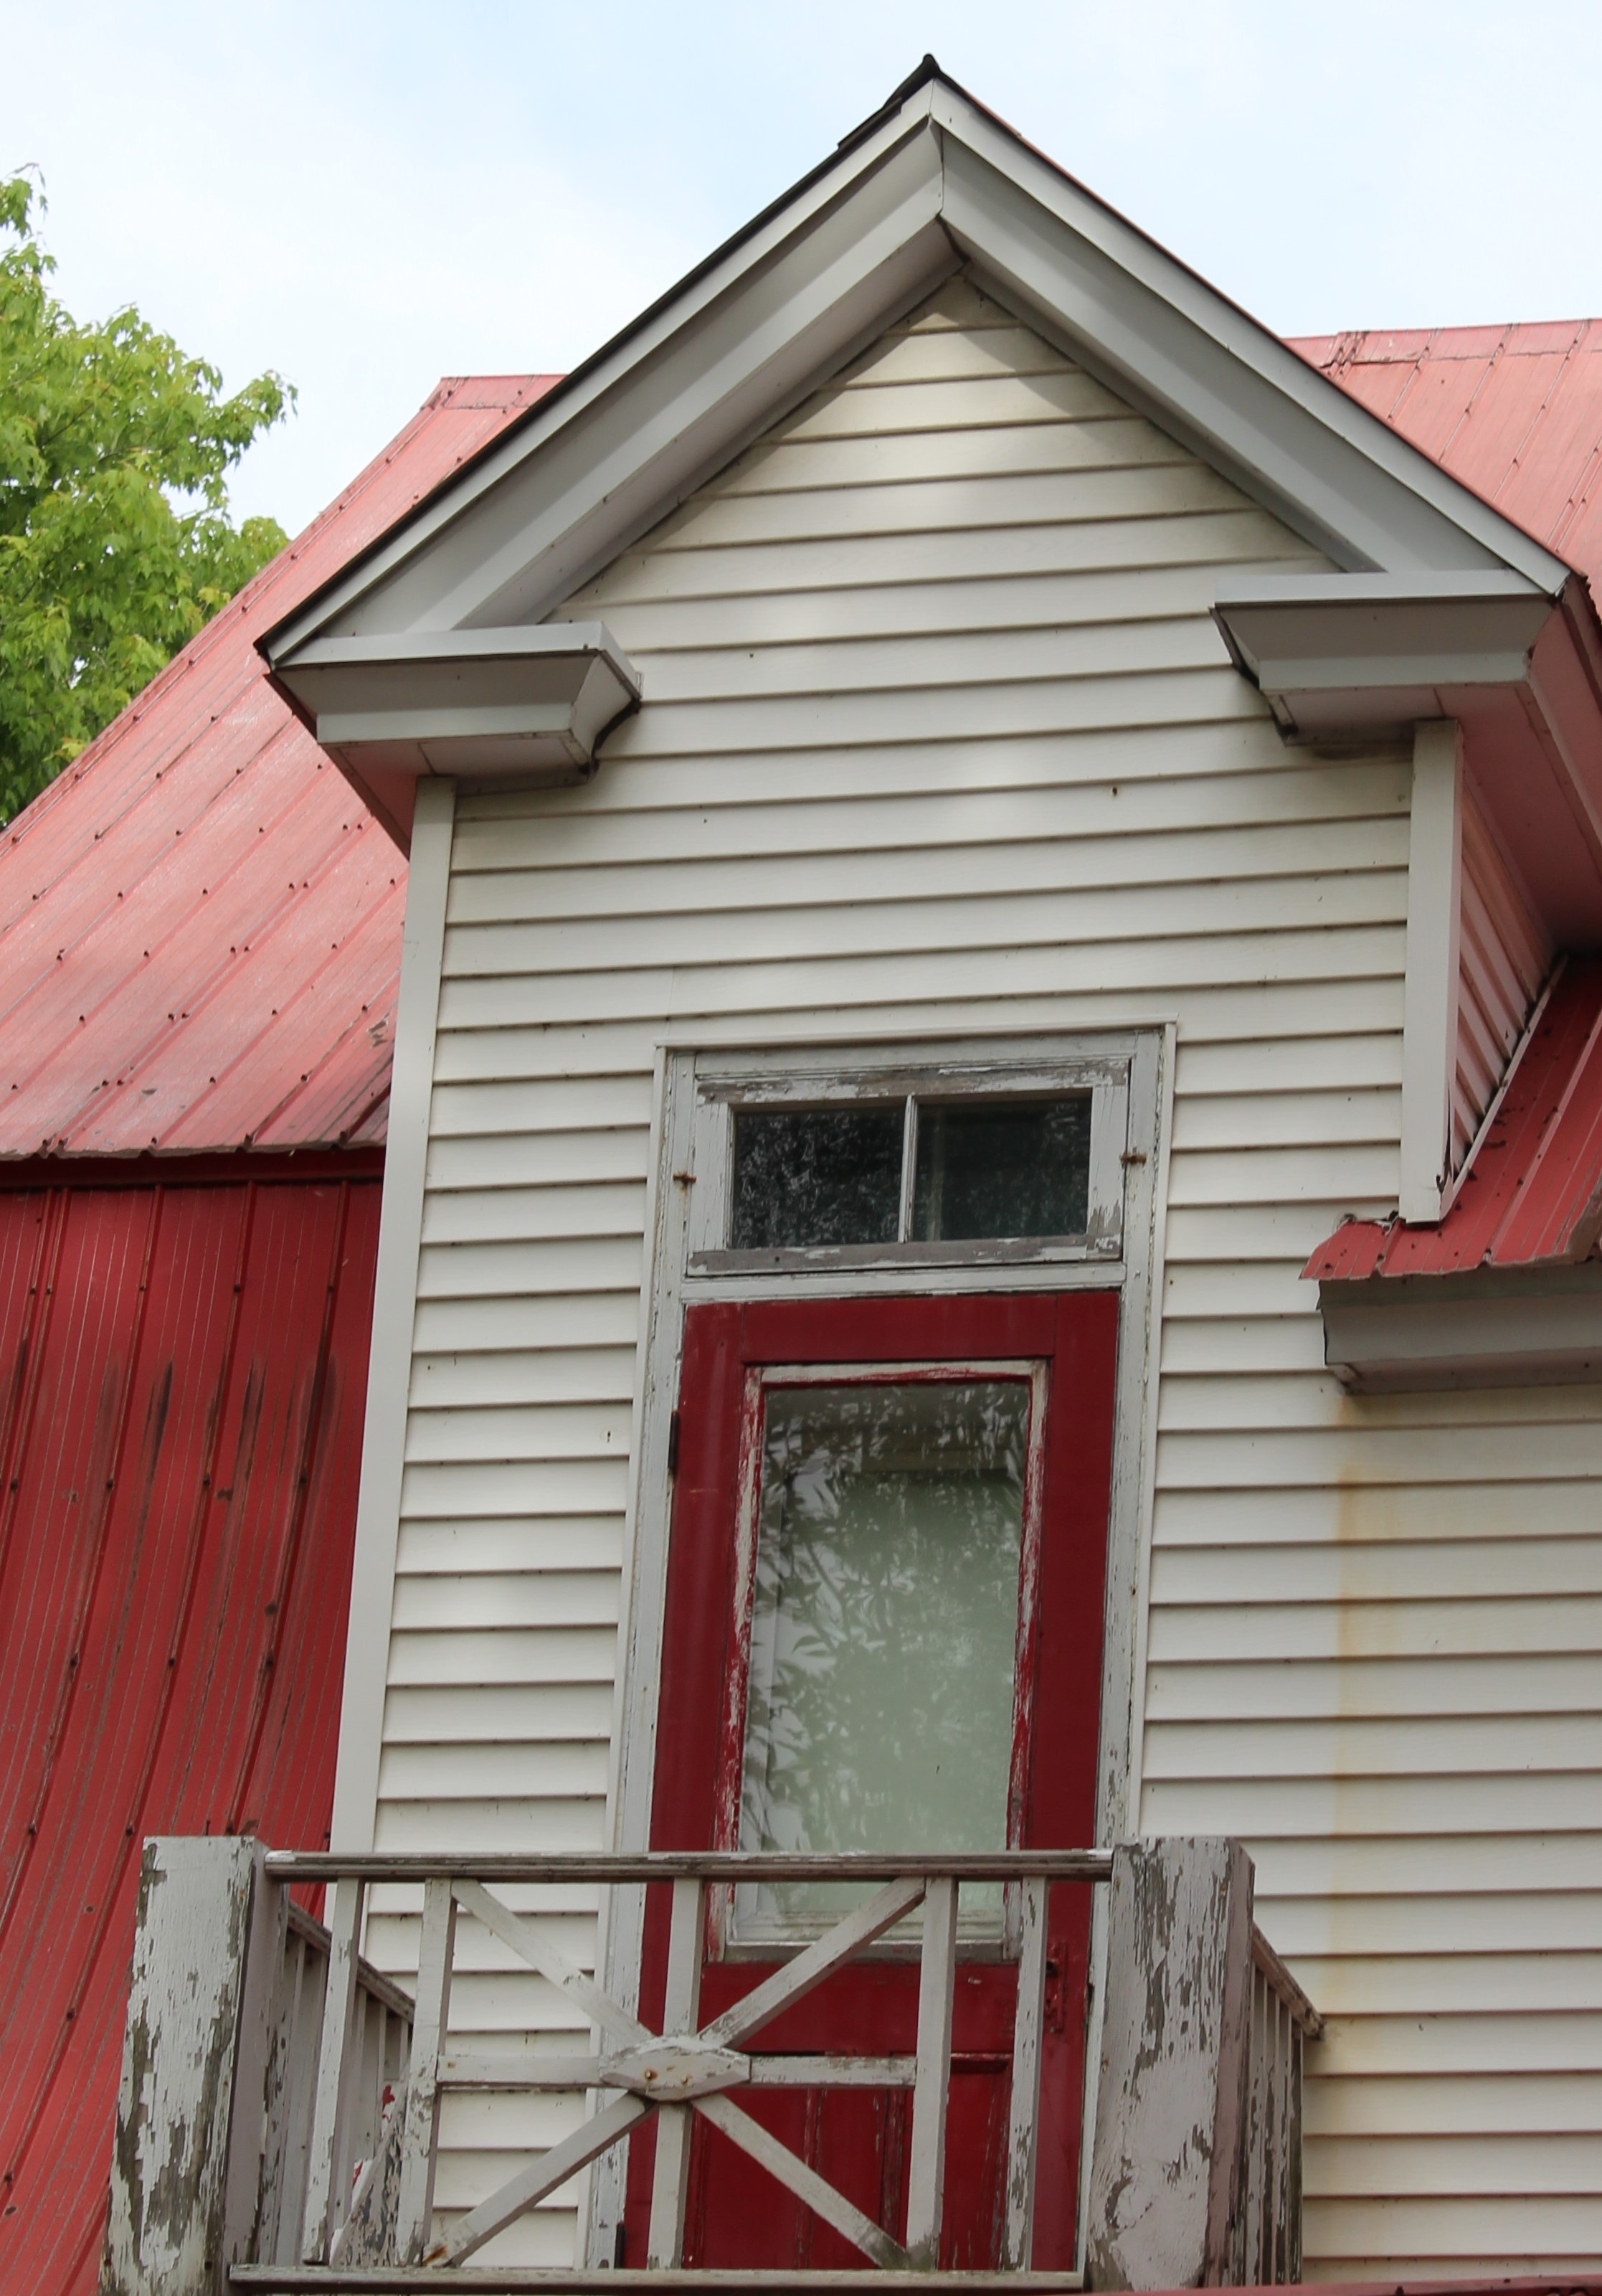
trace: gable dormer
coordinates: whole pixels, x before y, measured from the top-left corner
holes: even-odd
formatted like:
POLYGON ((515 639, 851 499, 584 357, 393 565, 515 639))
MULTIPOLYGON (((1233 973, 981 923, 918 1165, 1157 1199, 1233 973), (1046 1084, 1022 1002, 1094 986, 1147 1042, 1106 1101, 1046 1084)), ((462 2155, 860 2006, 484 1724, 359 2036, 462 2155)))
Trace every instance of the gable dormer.
POLYGON ((1602 935, 1602 632, 1570 570, 996 120, 928 62, 827 161, 587 363, 270 639, 274 674, 316 723, 331 668, 344 683, 327 734, 331 750, 405 836, 416 777, 433 771, 529 771, 518 741, 556 739, 555 771, 584 770, 609 719, 634 699, 629 668, 597 633, 584 660, 553 661, 527 632, 957 271, 1303 537, 1332 571, 1238 585, 1217 603, 1225 636, 1292 739, 1345 740, 1445 715, 1462 724, 1468 767, 1545 926, 1565 946, 1602 935), (462 741, 462 679, 483 683, 486 653, 500 663, 495 719, 464 730, 487 745, 476 765, 462 741))

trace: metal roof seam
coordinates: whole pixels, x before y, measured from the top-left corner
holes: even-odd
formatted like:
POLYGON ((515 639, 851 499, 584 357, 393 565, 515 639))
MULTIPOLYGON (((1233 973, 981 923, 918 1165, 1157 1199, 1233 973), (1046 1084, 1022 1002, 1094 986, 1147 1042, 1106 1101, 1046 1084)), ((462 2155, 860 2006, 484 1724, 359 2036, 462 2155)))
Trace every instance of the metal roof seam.
POLYGON ((1573 1262, 1588 1255, 1594 1238, 1582 1233, 1597 1174, 1596 1137, 1602 1071, 1598 1063, 1599 1013, 1575 1058, 1556 1106, 1548 1112, 1535 1153, 1515 1190, 1508 1222, 1498 1241, 1495 1265, 1527 1265, 1543 1261, 1573 1262))
MULTIPOLYGON (((175 839, 206 825, 219 808, 248 801, 237 787, 242 769, 211 791, 200 812, 184 825, 174 828, 175 839)), ((151 850, 145 864, 117 891, 119 900, 138 893, 159 875, 171 873, 176 862, 170 845, 151 850)), ((63 962, 90 943, 98 932, 110 929, 110 914, 102 906, 75 935, 70 934, 56 952, 56 962, 63 962)), ((298 801, 297 791, 287 791, 276 818, 258 825, 257 834, 267 834, 281 824, 298 801)), ((287 735, 288 728, 279 727, 246 763, 256 763, 287 735)), ((190 921, 183 911, 174 919, 173 934, 182 934, 190 921)), ((18 952, 5 948, 7 935, 0 931, 0 949, 16 964, 18 952)), ((159 936, 141 954, 151 960, 154 949, 164 945, 159 936)), ((32 992, 24 986, 12 999, 13 1007, 32 992)), ((108 981, 108 996, 116 994, 118 983, 108 981)), ((186 873, 190 865, 186 857, 178 866, 186 873)), ((0 1030, 4 1028, 5 1014, 0 1014, 0 1030)), ((69 872, 57 883, 66 883, 69 872)))
MULTIPOLYGON (((231 962, 219 956, 208 977, 187 988, 166 992, 174 995, 174 1004, 165 1013, 168 1029, 197 1018, 226 989, 231 962)), ((160 1022, 159 1007, 153 1028, 123 1065, 129 1076, 161 1050, 168 1034, 160 1022)), ((193 921, 186 916, 176 920, 170 932, 155 941, 145 955, 153 963, 176 942, 191 945, 193 921)), ((120 1009, 124 982, 110 982, 101 1003, 94 1007, 97 1020, 109 1011, 114 1014, 120 1009)), ((291 906, 297 888, 291 883, 267 916, 268 924, 281 918, 285 908, 291 906)), ((58 1047, 49 1047, 33 1074, 18 1081, 30 1085, 58 1056, 58 1047)), ((90 1081, 79 1107, 86 1111, 93 1103, 96 1088, 90 1081)), ((79 1013, 79 1025, 88 1027, 87 1013, 79 1013)), ((65 1138, 69 1127, 62 1129, 60 1136, 65 1138)))
MULTIPOLYGON (((372 1024, 366 1019, 370 1007, 364 1004, 347 1022, 340 1033, 325 1045, 321 1054, 286 1091, 281 1102, 267 1110, 257 1128, 257 1135, 273 1130, 316 1076, 337 1060, 344 1048, 364 1032, 371 1037, 372 1024)), ((301 980, 285 1005, 274 1017, 286 1019, 298 1002, 310 999, 334 964, 331 956, 301 980)), ((388 928, 388 906, 359 918, 343 945, 333 955, 346 955, 365 933, 388 928)), ((387 1076, 388 1063, 387 1059, 380 1063, 387 1076)))
POLYGON ((1473 1176, 1482 1151, 1497 1130, 1508 1096, 1530 1046, 1542 1022, 1571 960, 1560 951, 1539 990, 1519 1037, 1507 1058, 1505 1070, 1490 1100, 1452 1185, 1442 1218, 1446 1218, 1473 1176))
POLYGON ((1451 452, 1452 447, 1471 420, 1481 394, 1506 353, 1509 331, 1505 329, 1480 374, 1471 385, 1461 411, 1443 445, 1442 453, 1443 459, 1451 452))
POLYGON ((1497 490, 1499 495, 1507 489, 1522 468, 1524 451, 1533 440, 1543 422, 1573 360, 1584 330, 1584 323, 1576 323, 1573 338, 1554 376, 1513 451, 1508 471, 1497 490))
POLYGON ((1562 512, 1552 530, 1554 545, 1565 541, 1569 532, 1587 504, 1598 475, 1602 472, 1602 440, 1593 447, 1577 485, 1571 487, 1562 512))
MULTIPOLYGON (((67 1726, 80 1677, 79 1656, 84 1642, 84 1628, 94 1603, 104 1557, 103 1522, 110 1509, 127 1436, 130 1385, 125 1385, 110 1454, 111 1472, 94 1496, 94 1546, 90 1563, 78 1588, 69 1638, 71 1648, 44 1734, 40 1782, 21 1849, 0 1897, 0 1949, 4 1948, 37 1842, 37 1827, 55 1754, 67 1726)), ((159 1218, 159 1198, 153 1196, 147 1221, 129 1349, 129 1362, 137 1355, 148 1300, 148 1278, 159 1218)))
MULTIPOLYGON (((424 403, 396 436, 290 544, 248 583, 119 714, 63 775, 60 776, 25 810, 29 814, 57 789, 76 786, 165 700, 174 685, 193 674, 274 590, 289 581, 312 550, 380 480, 440 410, 435 404, 435 395, 424 403)), ((12 843, 29 832, 13 826, 12 843)), ((29 824, 29 832, 40 825, 37 821, 29 824)))
POLYGON ((328 1399, 329 1359, 338 1300, 339 1281, 349 1219, 351 1182, 339 1185, 339 1212, 334 1226, 311 1388, 297 1461, 297 1472, 291 1509, 267 1611, 274 1622, 265 1636, 267 1646, 254 1685, 253 1710, 232 1786, 226 1797, 226 1828, 232 1833, 245 1821, 247 1795, 266 1725, 272 1692, 271 1671, 282 1636, 304 1540, 312 1486, 312 1468, 323 1427, 328 1399))
POLYGON ((326 1119, 335 1139, 380 1136, 391 1046, 365 1044, 363 1006, 392 1002, 402 927, 405 865, 385 841, 381 873, 371 840, 380 833, 343 779, 269 686, 252 632, 447 474, 463 444, 494 435, 537 388, 530 378, 477 378, 439 390, 366 471, 168 665, 86 751, 25 811, 0 846, 0 1157, 123 1152, 174 1141, 187 1154, 283 1134, 309 1147, 326 1119), (331 957, 361 926, 365 954, 341 972, 331 957), (356 845, 372 848, 375 865, 353 879, 338 864, 356 845), (225 1101, 227 1129, 214 1136, 200 1103, 225 1101), (290 857, 274 890, 270 854, 290 857), (140 1126, 136 1112, 159 1104, 163 1115, 140 1126))

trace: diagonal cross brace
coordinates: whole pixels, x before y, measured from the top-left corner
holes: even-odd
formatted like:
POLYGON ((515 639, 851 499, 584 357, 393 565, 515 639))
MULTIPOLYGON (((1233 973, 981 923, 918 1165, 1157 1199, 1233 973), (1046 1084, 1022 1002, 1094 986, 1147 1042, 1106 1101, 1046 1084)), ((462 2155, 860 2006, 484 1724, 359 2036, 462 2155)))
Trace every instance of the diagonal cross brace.
MULTIPOLYGON (((451 1884, 455 1899, 533 1968, 575 2002, 598 2025, 630 2044, 596 2065, 603 2084, 609 2070, 632 2072, 672 2051, 698 2060, 722 2088, 749 2079, 748 2062, 737 2056, 733 2045, 806 1996, 838 1967, 912 1910, 926 1897, 926 1882, 914 1878, 888 1882, 769 1979, 698 2033, 658 2037, 479 1882, 463 1880, 451 1884)), ((454 2226, 448 2238, 428 2251, 426 2263, 458 2265, 633 2128, 661 2103, 689 2103, 879 2267, 905 2269, 911 2260, 907 2251, 788 2147, 722 2094, 694 2093, 691 2082, 670 2080, 666 2097, 625 2093, 584 2120, 569 2136, 527 2165, 454 2226)))
POLYGON ((620 2005, 579 1967, 477 1882, 458 1879, 451 1885, 456 1900, 530 1966, 583 2008, 592 2022, 631 2043, 649 2042, 657 2038, 639 2019, 620 2005))
POLYGON ((528 2164, 455 2225, 447 2239, 430 2249, 422 2259, 425 2264, 455 2265, 466 2259, 626 2134, 654 2108, 642 2099, 625 2094, 587 2119, 567 2138, 528 2164))

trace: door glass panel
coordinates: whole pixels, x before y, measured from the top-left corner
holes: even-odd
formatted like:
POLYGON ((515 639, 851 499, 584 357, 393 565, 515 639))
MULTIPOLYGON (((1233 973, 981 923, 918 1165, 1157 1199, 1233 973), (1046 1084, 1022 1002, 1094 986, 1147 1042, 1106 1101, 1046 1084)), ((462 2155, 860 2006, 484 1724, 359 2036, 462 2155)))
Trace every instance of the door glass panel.
MULTIPOLYGON (((742 1778, 741 1846, 801 1850, 977 1850, 1006 1847, 1030 1388, 1025 1381, 993 1379, 769 1388, 765 1400, 742 1778)), ((741 1909, 791 1924, 841 1910, 838 1890, 783 1884, 741 1909)), ((964 1913, 993 1921, 1000 1890, 964 1891, 964 1913)))
POLYGON ((1079 1235, 1087 1226, 1091 1110, 1088 1093, 1034 1103, 978 1097, 951 1103, 920 1103, 912 1233, 921 1242, 1079 1235))
POLYGON ((735 1118, 732 1245, 738 1250, 805 1248, 894 1242, 897 1237, 904 1126, 903 1103, 807 1110, 740 1110, 735 1118))

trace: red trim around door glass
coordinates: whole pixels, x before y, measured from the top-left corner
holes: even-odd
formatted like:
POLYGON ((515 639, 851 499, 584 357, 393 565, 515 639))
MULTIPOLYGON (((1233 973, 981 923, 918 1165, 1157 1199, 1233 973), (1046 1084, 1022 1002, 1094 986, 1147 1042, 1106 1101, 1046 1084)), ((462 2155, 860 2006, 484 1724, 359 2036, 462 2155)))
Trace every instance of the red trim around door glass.
MULTIPOLYGON (((746 1365, 740 1415, 740 1460, 736 1480, 735 1549, 724 1708, 714 1825, 714 1847, 733 1849, 740 1848, 761 1480, 768 1397, 807 1386, 937 1385, 1001 1380, 1030 1390, 1030 1402, 1021 1516, 1010 1756, 1008 1769, 1005 1841, 1008 1848, 1026 1846, 1022 1820, 1030 1792, 1027 1771, 1038 1651, 1039 1598, 1045 1483, 1045 1431, 1050 1423, 1050 1365, 1041 1358, 989 1360, 977 1356, 909 1363, 900 1359, 775 1365, 746 1365)), ((713 1934, 721 1947, 732 1893, 713 1892, 713 1934)))

